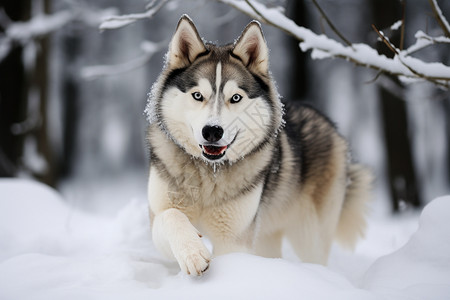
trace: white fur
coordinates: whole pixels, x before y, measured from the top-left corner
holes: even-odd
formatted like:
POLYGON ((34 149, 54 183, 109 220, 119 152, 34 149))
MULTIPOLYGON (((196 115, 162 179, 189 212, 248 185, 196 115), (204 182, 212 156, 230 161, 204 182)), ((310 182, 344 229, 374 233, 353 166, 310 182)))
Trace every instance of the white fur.
POLYGON ((216 67, 216 81, 215 85, 216 89, 216 95, 214 105, 214 109, 212 114, 214 117, 218 117, 219 115, 219 110, 221 105, 220 101, 220 97, 221 95, 219 91, 220 91, 220 86, 222 82, 222 64, 219 62, 216 67))
POLYGON ((181 269, 188 274, 199 275, 207 269, 210 258, 209 252, 200 239, 199 232, 189 221, 186 215, 176 208, 170 208, 155 216, 152 229, 153 240, 156 247, 170 258, 175 258, 179 264, 181 269))

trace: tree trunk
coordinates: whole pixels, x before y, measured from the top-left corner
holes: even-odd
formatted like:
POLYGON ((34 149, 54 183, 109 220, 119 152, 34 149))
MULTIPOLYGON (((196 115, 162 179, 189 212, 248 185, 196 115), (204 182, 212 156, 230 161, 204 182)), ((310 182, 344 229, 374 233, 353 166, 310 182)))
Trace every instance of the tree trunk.
MULTIPOLYGON (((309 93, 310 82, 307 75, 307 62, 309 55, 299 50, 298 40, 288 36, 287 47, 291 50, 290 58, 293 66, 290 70, 290 77, 292 78, 290 88, 286 97, 287 99, 296 101, 305 100, 309 93)), ((286 11, 286 15, 294 21, 298 25, 307 27, 308 24, 306 7, 303 0, 289 0, 287 6, 286 11)))
MULTIPOLYGON (((47 36, 37 41, 40 49, 37 54, 35 68, 32 72, 31 76, 32 78, 31 83, 32 87, 37 89, 39 93, 40 105, 39 109, 40 119, 40 124, 36 129, 35 134, 37 141, 37 151, 43 158, 46 163, 46 168, 41 172, 34 174, 39 180, 51 186, 55 186, 58 178, 58 170, 53 149, 52 148, 49 141, 48 122, 48 62, 49 42, 49 38, 47 36)), ((44 5, 42 13, 48 14, 50 11, 50 0, 43 0, 44 5)))
MULTIPOLYGON (((408 120, 405 99, 399 98, 398 94, 384 87, 380 86, 379 90, 382 118, 386 149, 387 173, 393 211, 398 212, 403 202, 414 207, 420 207, 422 202, 420 198, 420 185, 416 177, 415 166, 412 153, 412 144, 408 134, 408 120)), ((372 0, 372 7, 374 22, 375 26, 380 30, 388 28, 395 22, 402 18, 402 6, 400 1, 384 0, 372 0)), ((392 58, 393 54, 382 42, 378 42, 378 52, 392 58)), ((390 37, 390 39, 398 48, 400 43, 400 35, 398 30, 390 37)), ((402 91, 404 87, 398 80, 390 76, 390 80, 395 84, 397 90, 402 91)))
POLYGON ((68 68, 62 73, 62 89, 61 94, 64 99, 64 102, 62 106, 62 113, 63 139, 61 159, 60 163, 61 169, 61 176, 66 177, 70 176, 72 174, 74 167, 76 143, 79 127, 79 116, 80 112, 79 101, 79 83, 74 72, 75 67, 80 57, 82 40, 80 32, 74 28, 68 33, 64 33, 61 44, 63 48, 63 60, 68 68))
MULTIPOLYGON (((0 63, 0 72, 1 76, 0 85, 0 177, 10 177, 15 175, 19 168, 23 147, 23 135, 14 132, 13 126, 24 121, 27 117, 27 99, 28 93, 25 70, 22 61, 23 51, 23 47, 15 47, 0 63)), ((28 20, 30 16, 30 1, 8 1, 2 5, 6 13, 12 21, 21 21, 28 20)), ((3 27, 1 31, 5 31, 3 27)))
MULTIPOLYGON (((53 186, 56 182, 56 168, 53 154, 49 143, 47 123, 48 86, 47 82, 48 68, 48 37, 34 41, 35 47, 27 51, 34 52, 35 56, 25 55, 34 59, 27 70, 24 64, 24 52, 27 46, 15 45, 10 53, 0 64, 0 72, 2 76, 0 83, 0 136, 1 140, 0 155, 0 176, 16 176, 19 171, 25 171, 41 181, 53 186)), ((31 6, 36 3, 29 1, 8 1, 3 8, 12 21, 29 21, 31 17, 31 6)), ((43 12, 49 13, 49 0, 43 0, 43 12)))

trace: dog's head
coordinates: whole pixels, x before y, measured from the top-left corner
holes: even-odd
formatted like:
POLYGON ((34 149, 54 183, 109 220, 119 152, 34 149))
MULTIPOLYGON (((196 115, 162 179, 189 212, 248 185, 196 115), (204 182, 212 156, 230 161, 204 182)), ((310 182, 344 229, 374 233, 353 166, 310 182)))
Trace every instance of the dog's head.
POLYGON ((180 20, 175 33, 170 43, 165 69, 155 85, 152 94, 151 103, 155 118, 159 125, 175 143, 192 156, 201 158, 209 162, 234 162, 253 152, 260 150, 273 140, 282 125, 282 106, 269 72, 268 49, 259 23, 254 21, 249 24, 234 44, 219 46, 203 42, 190 18, 184 15, 180 20))

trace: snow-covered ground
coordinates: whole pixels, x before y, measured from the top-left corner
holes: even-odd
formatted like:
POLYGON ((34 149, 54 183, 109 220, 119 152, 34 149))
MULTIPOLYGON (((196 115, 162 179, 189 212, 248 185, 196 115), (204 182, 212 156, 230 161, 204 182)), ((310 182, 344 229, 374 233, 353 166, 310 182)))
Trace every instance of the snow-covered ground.
POLYGON ((337 247, 333 248, 328 267, 302 263, 294 255, 287 244, 284 248, 285 259, 268 259, 246 254, 236 253, 214 258, 208 271, 201 277, 190 277, 181 273, 176 263, 167 261, 156 251, 151 242, 147 204, 141 192, 120 208, 114 216, 93 210, 82 209, 53 190, 39 183, 21 179, 0 179, 0 299, 216 299, 441 299, 450 299, 450 196, 438 198, 427 205, 420 216, 413 214, 395 218, 375 213, 370 217, 367 238, 360 243, 355 253, 349 253, 337 247))

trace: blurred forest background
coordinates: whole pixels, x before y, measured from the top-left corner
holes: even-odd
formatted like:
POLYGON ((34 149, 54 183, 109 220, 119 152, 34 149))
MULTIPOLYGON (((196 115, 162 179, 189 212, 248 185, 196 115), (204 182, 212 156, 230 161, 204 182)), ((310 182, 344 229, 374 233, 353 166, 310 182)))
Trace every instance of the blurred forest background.
MULTIPOLYGON (((143 113, 148 92, 162 68, 167 46, 181 15, 187 13, 194 21, 202 37, 220 44, 232 42, 251 19, 237 10, 225 4, 208 0, 170 1, 152 17, 119 29, 99 31, 99 25, 105 16, 144 12, 148 0, 122 0, 3 0, 0 9, 0 177, 31 177, 58 188, 71 201, 77 201, 80 207, 103 205, 116 206, 135 194, 145 193, 148 167, 148 154, 145 137, 147 123, 143 113), (106 199, 100 204, 91 199, 98 197, 106 199)), ((450 92, 429 83, 404 83, 395 78, 364 67, 358 67, 343 59, 312 60, 309 52, 301 52, 297 41, 277 28, 262 25, 270 50, 271 69, 281 94, 286 101, 308 101, 328 115, 351 144, 353 158, 371 167, 376 174, 376 200, 384 203, 387 210, 397 212, 419 208, 437 196, 450 193, 450 92)), ((442 35, 442 31, 427 0, 320 0, 320 5, 337 28, 351 42, 368 44, 387 56, 393 55, 373 29, 372 24, 386 33, 394 44, 404 43, 405 47, 414 43, 414 35, 419 29, 431 35, 442 35), (405 20, 404 33, 389 28, 400 19, 405 20)), ((277 1, 266 0, 261 2, 270 7, 279 5, 285 8, 286 15, 300 25, 333 38, 338 39, 311 0, 295 0, 277 1)), ((423 49, 413 55, 425 61, 450 64, 450 44, 443 44, 423 49)), ((440 0, 439 5, 448 20, 450 15, 450 1, 440 0)))

